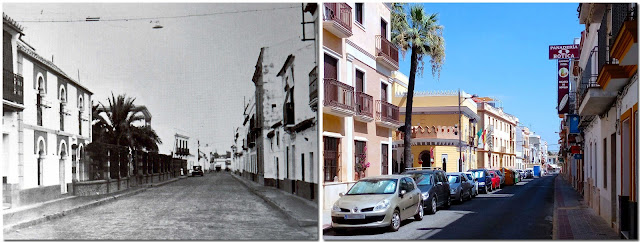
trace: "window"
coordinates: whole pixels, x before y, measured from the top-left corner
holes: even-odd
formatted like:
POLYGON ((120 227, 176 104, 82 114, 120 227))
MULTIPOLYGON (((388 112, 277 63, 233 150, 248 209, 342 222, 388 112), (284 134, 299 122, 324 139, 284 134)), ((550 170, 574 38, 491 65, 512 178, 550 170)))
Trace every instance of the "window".
POLYGON ((301 153, 301 172, 302 178, 301 176, 301 181, 305 181, 305 162, 304 153, 301 153))
POLYGON ((388 173, 388 144, 382 144, 381 152, 382 154, 382 159, 381 163, 382 170, 381 174, 383 175, 387 175, 388 173))
POLYGON ((323 137, 324 143, 324 155, 323 153, 324 161, 324 181, 331 182, 338 181, 338 176, 337 172, 338 166, 338 159, 339 153, 338 149, 339 145, 339 139, 330 137, 323 137))
POLYGON ((363 3, 355 3, 355 19, 357 23, 363 24, 363 3))
POLYGON ((338 64, 338 60, 327 54, 325 54, 324 57, 324 78, 327 79, 332 79, 337 80, 338 78, 338 70, 337 68, 338 64))

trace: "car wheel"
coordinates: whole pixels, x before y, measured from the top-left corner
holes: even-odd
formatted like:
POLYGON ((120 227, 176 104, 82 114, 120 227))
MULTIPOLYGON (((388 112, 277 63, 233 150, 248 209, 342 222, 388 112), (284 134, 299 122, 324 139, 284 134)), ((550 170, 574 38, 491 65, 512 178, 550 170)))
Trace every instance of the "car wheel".
POLYGON ((437 201, 435 197, 431 199, 430 207, 429 214, 435 214, 437 210, 437 201))
POLYGON ((400 212, 397 210, 399 209, 395 209, 392 215, 391 220, 389 227, 389 230, 393 232, 398 231, 401 223, 400 212))
POLYGON ((419 203, 419 204, 417 213, 414 215, 414 219, 418 221, 421 221, 423 219, 424 215, 424 211, 422 202, 419 203))

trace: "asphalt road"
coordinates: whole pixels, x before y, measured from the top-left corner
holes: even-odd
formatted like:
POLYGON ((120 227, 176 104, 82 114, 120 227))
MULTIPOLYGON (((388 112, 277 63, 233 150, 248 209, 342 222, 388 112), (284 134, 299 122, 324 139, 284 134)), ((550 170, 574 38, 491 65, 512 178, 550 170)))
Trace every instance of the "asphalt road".
POLYGON ((41 240, 45 239, 58 240, 301 240, 316 239, 317 235, 310 235, 308 231, 291 222, 279 211, 270 206, 227 173, 208 173, 201 177, 190 177, 162 186, 149 189, 139 194, 30 227, 4 234, 4 240, 41 240))
POLYGON ((325 231, 323 238, 327 240, 393 240, 440 239, 534 239, 539 240, 552 239, 553 202, 554 196, 553 189, 554 175, 531 179, 526 179, 514 186, 506 186, 488 194, 481 194, 469 201, 459 204, 453 204, 451 208, 439 210, 433 215, 425 215, 424 221, 415 221, 411 218, 405 221, 398 232, 388 232, 383 229, 367 229, 347 230, 346 234, 336 235, 333 230, 325 231))

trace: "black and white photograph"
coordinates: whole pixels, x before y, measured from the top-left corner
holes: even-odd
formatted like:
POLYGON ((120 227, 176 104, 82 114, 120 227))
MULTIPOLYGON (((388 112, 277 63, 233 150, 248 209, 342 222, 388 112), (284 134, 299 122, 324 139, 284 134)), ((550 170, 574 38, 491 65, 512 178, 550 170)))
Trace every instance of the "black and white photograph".
POLYGON ((3 90, 2 155, 4 240, 318 240, 319 189, 318 112, 319 7, 316 3, 3 3, 3 90))

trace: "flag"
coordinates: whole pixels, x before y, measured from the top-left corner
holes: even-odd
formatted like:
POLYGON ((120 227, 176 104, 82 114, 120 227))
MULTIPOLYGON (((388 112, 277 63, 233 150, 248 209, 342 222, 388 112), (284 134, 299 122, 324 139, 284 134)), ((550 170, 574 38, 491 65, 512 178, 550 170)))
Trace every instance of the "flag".
POLYGON ((484 144, 486 141, 486 130, 485 128, 482 134, 482 143, 484 144))
POLYGON ((479 139, 480 139, 483 131, 481 130, 483 129, 480 129, 477 134, 478 138, 479 139))

